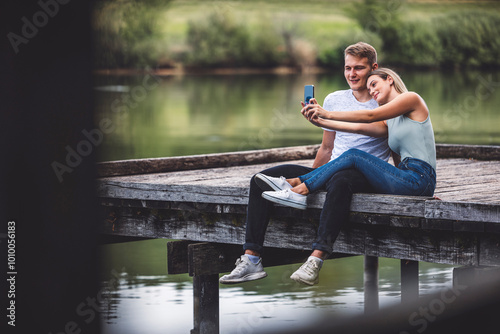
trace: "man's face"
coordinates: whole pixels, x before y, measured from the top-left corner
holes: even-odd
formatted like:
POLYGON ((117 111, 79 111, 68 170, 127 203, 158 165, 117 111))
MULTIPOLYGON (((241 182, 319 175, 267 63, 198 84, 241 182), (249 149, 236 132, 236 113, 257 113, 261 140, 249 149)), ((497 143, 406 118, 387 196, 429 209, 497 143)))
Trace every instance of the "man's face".
POLYGON ((348 55, 345 58, 344 74, 347 81, 350 87, 354 91, 361 91, 366 90, 367 78, 368 74, 374 69, 365 56, 364 58, 348 55))

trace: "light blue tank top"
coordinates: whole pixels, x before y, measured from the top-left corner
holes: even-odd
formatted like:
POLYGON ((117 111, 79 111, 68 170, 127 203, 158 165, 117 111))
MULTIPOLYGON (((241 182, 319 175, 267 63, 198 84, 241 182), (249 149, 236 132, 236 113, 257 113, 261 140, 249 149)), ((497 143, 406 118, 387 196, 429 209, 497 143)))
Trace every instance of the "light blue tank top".
POLYGON ((388 143, 392 150, 401 156, 401 160, 408 157, 422 160, 428 163, 436 170, 436 152, 434 135, 430 117, 429 115, 426 120, 422 122, 415 121, 403 115, 387 120, 388 132, 389 136, 388 143))

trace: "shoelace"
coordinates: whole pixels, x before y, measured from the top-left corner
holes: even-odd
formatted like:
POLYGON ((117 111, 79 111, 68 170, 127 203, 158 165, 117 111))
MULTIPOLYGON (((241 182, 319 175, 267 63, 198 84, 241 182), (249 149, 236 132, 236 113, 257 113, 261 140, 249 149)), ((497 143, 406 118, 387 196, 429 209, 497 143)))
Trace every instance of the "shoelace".
POLYGON ((311 261, 306 261, 301 267, 307 274, 312 275, 317 270, 315 269, 319 269, 319 267, 317 263, 313 260, 309 260, 311 261))
POLYGON ((285 177, 284 176, 280 176, 280 180, 284 183, 282 184, 286 184, 287 182, 285 177))
POLYGON ((291 194, 290 194, 288 189, 283 189, 285 190, 276 191, 277 194, 282 194, 284 197, 289 198, 291 197, 291 194))
POLYGON ((240 259, 242 258, 238 258, 235 264, 236 267, 235 268, 232 272, 233 275, 233 273, 235 274, 239 273, 246 268, 247 265, 248 267, 248 263, 240 259))

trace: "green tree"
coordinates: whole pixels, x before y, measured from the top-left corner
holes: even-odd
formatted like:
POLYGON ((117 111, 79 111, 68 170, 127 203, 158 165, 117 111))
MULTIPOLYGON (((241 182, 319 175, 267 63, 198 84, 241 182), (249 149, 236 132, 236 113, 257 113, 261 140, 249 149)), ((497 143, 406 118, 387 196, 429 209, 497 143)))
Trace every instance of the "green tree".
POLYGON ((101 0, 95 6, 93 23, 96 66, 105 68, 114 67, 136 67, 155 66, 161 47, 157 42, 162 39, 158 26, 158 22, 161 13, 165 10, 170 0, 101 0))

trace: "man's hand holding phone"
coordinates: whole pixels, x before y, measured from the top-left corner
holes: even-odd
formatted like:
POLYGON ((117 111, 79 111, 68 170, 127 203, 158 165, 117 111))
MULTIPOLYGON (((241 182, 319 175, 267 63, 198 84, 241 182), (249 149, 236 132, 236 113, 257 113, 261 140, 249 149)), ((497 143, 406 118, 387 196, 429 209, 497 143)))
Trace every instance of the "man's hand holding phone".
POLYGON ((316 99, 312 98, 311 97, 308 104, 301 102, 302 107, 303 107, 301 111, 302 115, 309 121, 317 120, 318 116, 315 112, 319 106, 317 103, 316 99))

